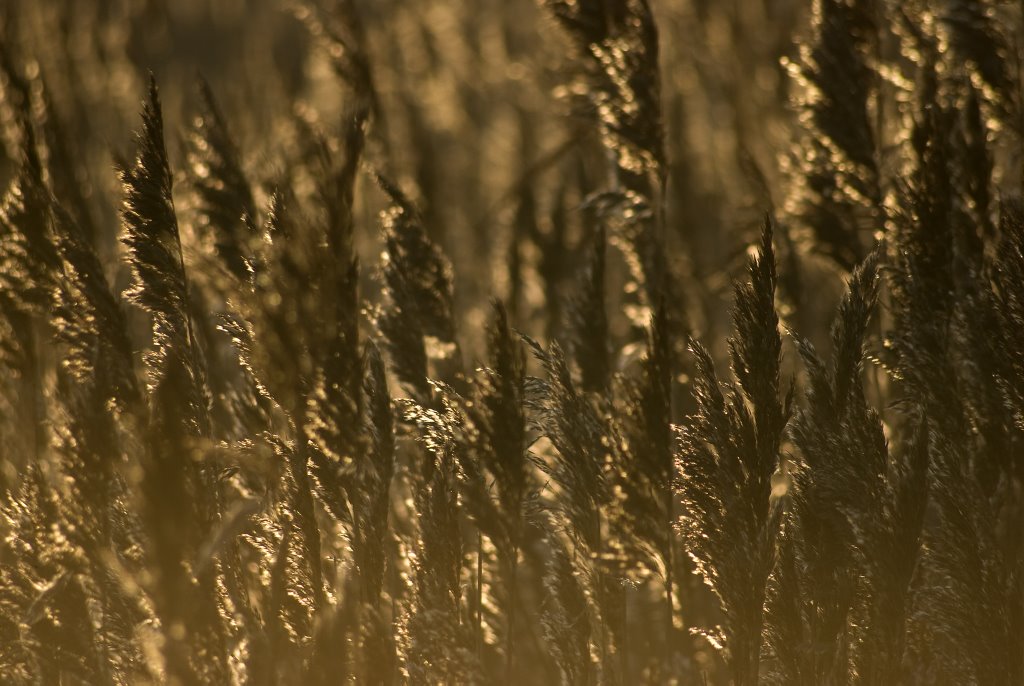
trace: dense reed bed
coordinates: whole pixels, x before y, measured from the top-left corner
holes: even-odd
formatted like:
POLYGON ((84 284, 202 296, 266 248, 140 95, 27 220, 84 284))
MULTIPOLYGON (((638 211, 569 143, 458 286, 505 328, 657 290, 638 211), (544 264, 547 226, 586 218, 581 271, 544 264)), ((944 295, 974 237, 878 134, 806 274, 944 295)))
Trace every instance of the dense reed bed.
POLYGON ((692 0, 205 1, 8 1, 0 9, 0 680, 5 684, 539 684, 1022 685, 1024 678, 1024 19, 1020 5, 983 0, 833 0, 715 3, 692 0))

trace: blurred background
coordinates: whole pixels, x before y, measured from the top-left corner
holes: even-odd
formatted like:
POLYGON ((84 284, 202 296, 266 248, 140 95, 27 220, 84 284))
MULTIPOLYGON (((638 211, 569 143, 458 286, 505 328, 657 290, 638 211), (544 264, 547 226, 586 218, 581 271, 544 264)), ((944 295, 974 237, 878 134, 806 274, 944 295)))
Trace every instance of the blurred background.
MULTIPOLYGON (((366 163, 398 180, 422 212, 428 231, 453 261, 465 349, 475 351, 489 297, 512 298, 518 328, 543 338, 558 334, 563 322, 560 304, 586 254, 588 217, 583 200, 607 186, 600 143, 573 88, 576 71, 563 36, 551 18, 531 0, 407 2, 353 2, 361 24, 358 29, 379 101, 366 163)), ((312 185, 291 171, 298 167, 305 127, 336 136, 350 93, 338 73, 330 35, 331 1, 320 13, 288 2, 215 0, 9 1, 2 8, 0 31, 6 83, 40 74, 65 138, 90 224, 97 228, 100 248, 110 256, 116 249, 120 192, 113 166, 114 157, 129 150, 148 71, 154 74, 161 90, 172 169, 181 177, 184 137, 197 108, 199 75, 210 84, 249 176, 266 194, 284 182, 308 198, 312 185)), ((731 278, 741 267, 765 213, 781 206, 787 197, 786 167, 796 124, 783 58, 797 56, 796 44, 809 19, 810 3, 782 1, 695 2, 671 0, 652 4, 659 28, 663 115, 668 166, 665 231, 669 265, 678 278, 691 331, 714 341, 727 323, 731 278)), ((357 191, 357 248, 363 265, 376 265, 380 249, 376 215, 383 197, 365 174, 357 191)), ((6 125, 0 181, 8 182, 17 172, 20 144, 14 123, 18 88, 5 87, 0 118, 6 125)), ((828 260, 805 259, 806 276, 832 297, 815 297, 806 316, 830 312, 839 288, 828 260)), ((183 232, 188 234, 188 199, 180 182, 175 197, 183 232)), ((613 309, 612 331, 628 339, 627 321, 613 309)), ((610 252, 611 278, 626 267, 610 252)), ((369 282, 362 292, 372 299, 375 289, 369 282)), ((363 268, 364 279, 373 279, 374 269, 363 268)))

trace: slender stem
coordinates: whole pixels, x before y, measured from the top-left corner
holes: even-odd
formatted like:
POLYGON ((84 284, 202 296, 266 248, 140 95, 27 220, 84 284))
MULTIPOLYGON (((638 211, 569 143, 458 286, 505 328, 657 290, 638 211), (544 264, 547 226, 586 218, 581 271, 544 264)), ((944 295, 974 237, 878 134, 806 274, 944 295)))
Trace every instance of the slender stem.
POLYGON ((483 646, 482 609, 483 587, 483 538, 482 533, 478 531, 477 571, 476 569, 477 580, 476 597, 477 644, 478 658, 483 663, 483 646))
POLYGON ((506 641, 506 684, 514 683, 513 679, 515 622, 516 618, 518 599, 518 545, 513 545, 511 567, 510 580, 508 617, 506 641))
POLYGON ((670 483, 667 488, 667 514, 665 564, 665 590, 667 606, 667 621, 665 638, 666 644, 666 654, 670 669, 673 661, 674 653, 674 579, 673 575, 674 567, 674 555, 672 533, 672 529, 674 514, 674 497, 670 483))

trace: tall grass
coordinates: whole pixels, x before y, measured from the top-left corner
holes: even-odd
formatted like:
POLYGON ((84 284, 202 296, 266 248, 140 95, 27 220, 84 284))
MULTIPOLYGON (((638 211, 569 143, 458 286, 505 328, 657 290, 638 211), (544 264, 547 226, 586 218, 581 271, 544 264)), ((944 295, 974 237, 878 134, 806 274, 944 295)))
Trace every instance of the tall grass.
POLYGON ((1024 458, 1024 244, 1021 7, 985 1, 717 3, 577 0, 404 3, 318 0, 250 5, 185 0, 172 4, 86 1, 73 3, 9 2, 0 9, 0 566, 0 682, 15 684, 653 683, 776 684, 1018 684, 1024 682, 1024 458))

